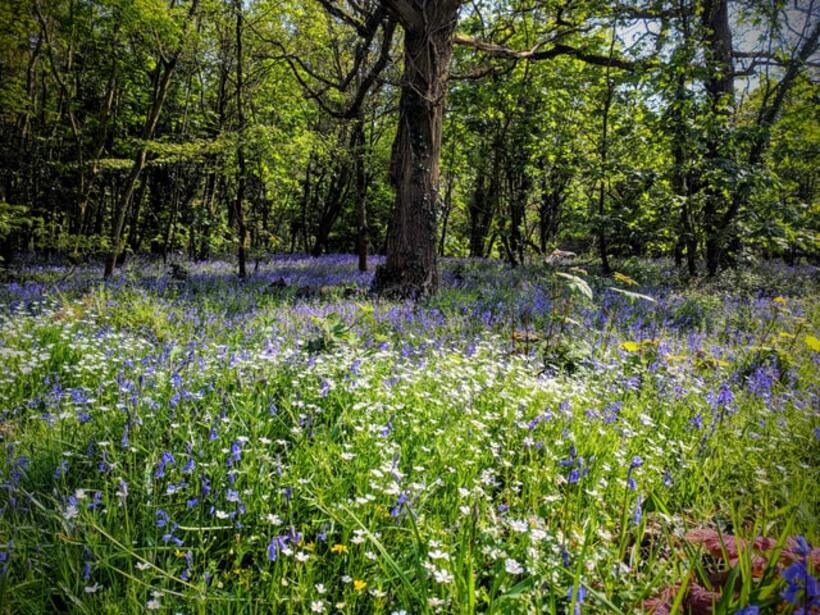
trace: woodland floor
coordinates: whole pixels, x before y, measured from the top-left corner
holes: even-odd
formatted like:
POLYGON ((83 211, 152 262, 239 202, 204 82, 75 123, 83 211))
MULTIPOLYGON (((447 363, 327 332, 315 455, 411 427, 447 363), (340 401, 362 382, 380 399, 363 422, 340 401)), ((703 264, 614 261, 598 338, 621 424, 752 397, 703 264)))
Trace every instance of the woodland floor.
POLYGON ((271 257, 243 282, 227 262, 184 264, 174 269, 135 261, 106 285, 98 268, 26 267, 0 289, 0 613, 137 613, 147 609, 170 613, 473 613, 664 613, 680 605, 694 613, 764 613, 810 606, 818 536, 820 433, 820 308, 817 270, 770 263, 688 283, 665 261, 627 261, 607 280, 565 267, 566 278, 541 265, 510 270, 495 261, 444 260, 439 293, 423 305, 378 301, 365 293, 373 275, 357 273, 355 257, 271 257))

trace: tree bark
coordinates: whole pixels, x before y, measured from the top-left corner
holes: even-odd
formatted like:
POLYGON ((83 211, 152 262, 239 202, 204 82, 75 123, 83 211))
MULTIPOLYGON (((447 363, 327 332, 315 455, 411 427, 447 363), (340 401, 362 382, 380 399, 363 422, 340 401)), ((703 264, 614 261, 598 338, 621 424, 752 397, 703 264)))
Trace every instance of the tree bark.
POLYGON ((353 124, 353 145, 355 185, 356 211, 357 228, 356 247, 358 258, 358 271, 365 272, 368 268, 368 255, 369 233, 367 219, 367 176, 366 171, 364 118, 360 116, 353 124))
MULTIPOLYGON (((713 170, 719 166, 731 109, 734 102, 734 86, 731 30, 729 22, 727 0, 709 0, 705 5, 702 18, 706 33, 708 78, 705 85, 712 113, 715 121, 708 138, 706 157, 713 170)), ((706 261, 707 271, 710 276, 716 274, 719 267, 721 254, 721 239, 724 229, 719 226, 718 214, 725 200, 719 187, 712 182, 707 188, 705 196, 704 219, 706 238, 706 261)))
MULTIPOLYGON (((358 136, 354 125, 347 139, 347 149, 350 159, 343 157, 335 166, 335 171, 332 175, 327 193, 321 206, 321 213, 318 226, 316 230, 314 243, 311 252, 312 256, 317 257, 326 251, 330 234, 343 208, 344 203, 349 190, 351 173, 357 162, 355 161, 358 136)), ((355 125, 361 121, 361 116, 354 121, 355 125)), ((339 138, 340 143, 344 141, 343 133, 339 138)))
POLYGON ((545 157, 543 162, 541 182, 541 201, 539 209, 539 248, 542 255, 548 254, 549 242, 556 237, 559 227, 562 207, 565 197, 566 187, 570 180, 569 173, 559 167, 565 162, 560 159, 552 169, 548 169, 549 164, 545 157))
POLYGON ((457 21, 459 2, 449 0, 423 4, 407 1, 386 2, 405 30, 404 51, 404 69, 401 87, 398 127, 392 150, 390 180, 396 191, 396 199, 388 231, 386 263, 377 269, 373 284, 374 290, 382 294, 418 298, 433 294, 437 288, 436 237, 439 169, 444 103, 448 78, 448 67, 453 45, 453 35, 457 21))
MULTIPOLYGON (((607 168, 608 160, 608 126, 614 87, 610 74, 610 66, 606 67, 606 90, 602 115, 602 122, 600 152, 601 174, 598 188, 597 219, 597 241, 603 275, 610 275, 611 269, 608 258, 608 244, 606 230, 606 186, 609 173, 607 168)), ((612 38, 610 46, 610 57, 614 54, 615 32, 613 27, 612 38)))
POLYGON ((246 183, 246 166, 243 131, 245 127, 242 92, 243 88, 243 55, 242 46, 243 24, 243 15, 242 0, 235 0, 234 4, 236 15, 236 83, 237 127, 237 158, 238 168, 237 186, 234 205, 234 215, 237 226, 238 240, 238 274, 240 278, 245 278, 247 274, 246 269, 246 252, 245 247, 247 231, 245 224, 243 205, 246 183))

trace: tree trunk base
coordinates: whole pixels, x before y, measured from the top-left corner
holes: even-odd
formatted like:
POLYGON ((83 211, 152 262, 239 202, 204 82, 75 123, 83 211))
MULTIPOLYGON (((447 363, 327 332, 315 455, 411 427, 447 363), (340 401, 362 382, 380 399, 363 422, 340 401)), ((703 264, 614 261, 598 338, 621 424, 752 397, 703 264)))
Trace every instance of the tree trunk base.
POLYGON ((415 301, 431 296, 437 290, 437 275, 434 264, 432 268, 406 266, 402 267, 390 267, 386 264, 377 266, 371 290, 382 297, 396 299, 411 299, 415 301))

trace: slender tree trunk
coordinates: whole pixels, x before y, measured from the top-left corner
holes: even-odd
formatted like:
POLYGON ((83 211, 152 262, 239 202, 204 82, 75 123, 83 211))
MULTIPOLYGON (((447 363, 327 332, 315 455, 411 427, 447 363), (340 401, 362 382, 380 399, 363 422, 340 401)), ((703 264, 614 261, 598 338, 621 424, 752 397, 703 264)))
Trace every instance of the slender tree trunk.
POLYGON ((443 205, 442 226, 439 245, 439 256, 445 256, 446 242, 449 217, 453 207, 452 197, 455 175, 451 170, 448 174, 447 179, 443 205))
MULTIPOLYGON (((355 167, 357 152, 356 154, 358 136, 354 125, 347 140, 347 149, 352 159, 343 159, 335 166, 335 171, 332 175, 327 194, 323 201, 319 222, 315 235, 315 239, 311 253, 314 257, 318 257, 326 250, 331 231, 342 210, 344 202, 348 192, 350 183, 351 167, 355 167)), ((340 135, 339 140, 344 143, 344 135, 340 135)), ((353 123, 359 123, 358 119, 353 123)))
MULTIPOLYGON (((209 173, 206 181, 205 194, 205 219, 202 230, 200 247, 198 257, 204 261, 210 254, 211 232, 215 210, 214 203, 220 203, 225 194, 225 178, 223 173, 218 173, 216 169, 212 169, 209 173)), ((226 118, 227 85, 229 73, 226 57, 228 52, 227 47, 226 35, 220 34, 220 46, 221 44, 216 106, 217 124, 212 130, 213 139, 219 136, 225 128, 226 118)), ((213 165, 217 163, 222 158, 218 155, 213 157, 213 165)))
POLYGON ((452 137, 449 150, 449 171, 447 178, 446 186, 443 205, 442 220, 442 228, 439 241, 439 256, 445 256, 446 238, 447 234, 449 217, 452 209, 452 195, 454 184, 454 175, 453 168, 456 139, 452 137))
MULTIPOLYGON (((606 91, 602 115, 602 127, 600 149, 601 175, 598 188, 597 219, 597 240, 603 275, 609 275, 611 270, 608 258, 608 244, 606 230, 606 185, 609 172, 607 168, 608 160, 608 125, 613 93, 614 85, 610 76, 610 66, 606 66, 606 91)), ((613 28, 610 52, 610 58, 614 49, 615 33, 613 28)))
POLYGON ((240 278, 246 278, 246 254, 245 247, 247 231, 244 218, 243 205, 246 183, 246 165, 243 141, 244 137, 243 132, 245 126, 242 93, 243 87, 243 55, 242 50, 243 16, 242 0, 235 0, 234 6, 236 14, 236 98, 238 125, 237 130, 237 160, 239 169, 238 174, 236 195, 234 207, 234 214, 237 226, 238 238, 238 274, 240 278))
POLYGON ((674 132, 675 136, 672 146, 674 164, 672 176, 672 183, 673 191, 680 198, 679 236, 676 242, 675 251, 675 262, 677 267, 682 264, 684 249, 686 253, 687 269, 689 276, 697 275, 697 240, 692 218, 691 205, 692 190, 690 172, 688 168, 689 158, 688 133, 685 123, 686 119, 683 107, 685 100, 685 76, 682 72, 678 78, 676 90, 676 101, 672 115, 672 120, 675 126, 674 132))
POLYGON ((364 119, 360 116, 354 123, 353 127, 354 135, 353 141, 354 147, 354 165, 357 231, 356 246, 358 257, 358 270, 364 272, 368 270, 368 254, 369 234, 367 222, 367 185, 364 119))
POLYGON ((302 190, 302 196, 300 201, 299 220, 294 222, 292 226, 292 231, 291 254, 295 251, 299 232, 304 237, 303 241, 305 248, 305 252, 307 252, 307 212, 311 196, 312 186, 313 154, 312 151, 308 159, 302 190))
POLYGON ((112 275, 117 263, 121 249, 120 245, 122 232, 137 181, 145 165, 147 154, 145 148, 141 147, 134 160, 130 171, 125 181, 125 186, 115 207, 115 217, 111 239, 111 250, 105 263, 104 278, 108 278, 112 275))
POLYGON ((132 213, 129 225, 129 233, 127 242, 133 252, 137 252, 139 248, 139 244, 140 236, 138 232, 140 226, 139 222, 141 206, 148 183, 147 176, 144 181, 140 182, 138 189, 135 193, 132 205, 132 213))
MULTIPOLYGON (((174 72, 182 49, 180 45, 168 60, 159 59, 156 69, 158 77, 155 81, 151 103, 142 134, 142 144, 139 148, 134 158, 131 169, 126 179, 114 214, 115 218, 112 226, 111 249, 105 263, 104 278, 108 278, 113 274, 121 248, 121 235, 137 182, 144 167, 147 159, 147 142, 153 138, 159 118, 167 93, 171 78, 174 72)), ((189 22, 196 11, 198 0, 192 0, 188 16, 189 22)))
POLYGON ((476 179, 476 184, 470 201, 469 208, 470 234, 469 239, 469 254, 471 257, 480 258, 484 256, 484 249, 488 227, 484 223, 489 217, 484 210, 488 208, 487 195, 487 186, 486 177, 483 169, 479 169, 476 179))
POLYGON ((116 33, 119 28, 118 24, 115 29, 115 34, 112 40, 112 63, 103 103, 98 116, 98 126, 91 152, 90 166, 87 180, 80 191, 78 208, 79 212, 77 223, 77 237, 75 242, 74 253, 78 252, 81 236, 86 224, 88 202, 99 171, 98 161, 104 150, 108 132, 108 128, 112 114, 119 68, 115 48, 118 44, 116 33))
MULTIPOLYGON (((539 210, 539 248, 542 254, 547 254, 549 241, 554 239, 558 232, 562 207, 566 186, 570 180, 569 174, 560 170, 560 168, 552 168, 548 173, 547 168, 548 163, 545 158, 541 183, 541 202, 539 210)), ((563 162, 557 161, 556 167, 563 162)))
POLYGON ((439 162, 442 132, 442 120, 448 76, 448 67, 453 45, 452 37, 456 26, 459 2, 449 0, 419 5, 406 1, 389 3, 405 30, 404 51, 405 64, 402 82, 397 134, 392 149, 390 179, 396 191, 396 199, 387 235, 387 255, 385 264, 377 268, 373 288, 379 293, 418 298, 434 293, 438 282, 436 255, 436 211, 438 199, 439 162))
POLYGON ((171 206, 164 234, 162 250, 162 256, 163 264, 167 264, 168 254, 171 244, 179 206, 180 196, 179 183, 180 169, 175 167, 172 171, 173 175, 172 183, 171 206))

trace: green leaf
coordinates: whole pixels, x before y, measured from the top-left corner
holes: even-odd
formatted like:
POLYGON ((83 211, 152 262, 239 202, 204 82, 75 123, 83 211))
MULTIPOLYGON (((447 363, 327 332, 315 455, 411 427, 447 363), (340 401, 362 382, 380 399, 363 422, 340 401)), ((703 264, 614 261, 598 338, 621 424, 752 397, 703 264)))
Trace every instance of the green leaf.
POLYGON ((567 280, 567 285, 572 291, 577 292, 585 296, 592 301, 593 298, 593 293, 591 288, 587 282, 578 276, 562 272, 556 272, 557 275, 567 280))
POLYGON ((610 286, 608 290, 621 294, 634 301, 640 300, 645 301, 652 303, 658 303, 655 299, 650 296, 643 294, 625 290, 610 286))

